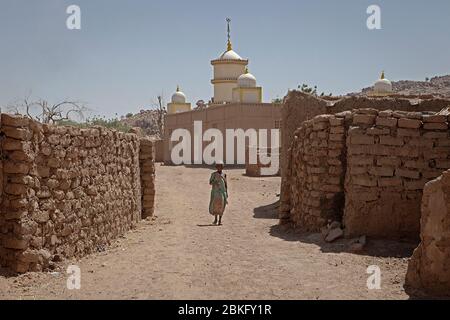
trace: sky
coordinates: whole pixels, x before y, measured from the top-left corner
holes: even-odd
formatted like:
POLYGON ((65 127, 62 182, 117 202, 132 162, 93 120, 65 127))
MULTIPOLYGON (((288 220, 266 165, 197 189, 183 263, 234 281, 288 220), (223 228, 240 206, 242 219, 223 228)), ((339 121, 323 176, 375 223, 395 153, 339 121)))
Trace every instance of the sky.
POLYGON ((178 84, 192 104, 201 99, 208 101, 214 93, 210 82, 212 75, 210 60, 217 58, 226 48, 226 18, 230 16, 233 49, 243 57, 250 60, 249 69, 263 88, 263 99, 269 102, 302 84, 317 85, 319 92, 332 93, 336 95, 358 91, 373 84, 383 69, 390 80, 423 80, 427 77, 450 74, 450 1, 446 0, 339 0, 247 0, 188 0, 0 0, 0 105, 2 109, 26 97, 45 99, 54 103, 67 99, 82 101, 92 110, 90 115, 113 117, 150 108, 161 93, 168 102, 178 84), (369 30, 366 25, 368 5, 377 4, 381 10, 381 30, 369 30), (78 5, 81 10, 81 30, 68 30, 66 8, 71 5, 78 5))

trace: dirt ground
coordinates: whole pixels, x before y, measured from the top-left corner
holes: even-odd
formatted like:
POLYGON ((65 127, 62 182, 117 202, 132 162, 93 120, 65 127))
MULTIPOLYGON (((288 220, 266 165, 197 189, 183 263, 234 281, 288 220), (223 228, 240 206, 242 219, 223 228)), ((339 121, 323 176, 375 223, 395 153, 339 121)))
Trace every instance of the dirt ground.
POLYGON ((0 273, 0 299, 408 299, 403 287, 408 259, 415 245, 408 243, 395 243, 370 240, 366 250, 363 254, 346 253, 347 240, 340 240, 332 244, 323 243, 319 234, 302 234, 278 225, 276 210, 280 181, 280 177, 260 178, 245 177, 243 169, 227 170, 230 193, 229 205, 225 213, 222 226, 211 226, 212 218, 208 213, 209 189, 208 181, 211 170, 206 168, 167 167, 157 164, 157 174, 156 217, 141 222, 136 229, 129 232, 104 251, 89 256, 77 261, 65 261, 57 271, 10 276, 6 272, 0 273), (68 264, 77 264, 81 269, 81 290, 68 290, 66 268, 68 264), (369 276, 366 272, 368 265, 378 265, 381 270, 381 290, 368 290, 366 283, 369 276))

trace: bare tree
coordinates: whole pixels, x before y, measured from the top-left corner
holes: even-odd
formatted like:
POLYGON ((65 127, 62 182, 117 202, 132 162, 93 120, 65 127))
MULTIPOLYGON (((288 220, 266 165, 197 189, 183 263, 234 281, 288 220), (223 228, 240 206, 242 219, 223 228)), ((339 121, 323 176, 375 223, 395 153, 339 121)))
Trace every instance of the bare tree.
POLYGON ((46 100, 42 99, 36 100, 32 100, 28 97, 23 100, 23 101, 7 107, 8 111, 12 113, 25 115, 32 119, 48 124, 51 124, 66 120, 71 120, 71 116, 76 115, 79 119, 83 120, 86 112, 90 110, 85 105, 77 101, 65 100, 52 105, 46 100))
POLYGON ((157 103, 156 107, 157 117, 157 128, 159 137, 162 138, 164 133, 164 116, 166 115, 167 111, 165 107, 165 103, 164 101, 163 94, 157 96, 157 103))

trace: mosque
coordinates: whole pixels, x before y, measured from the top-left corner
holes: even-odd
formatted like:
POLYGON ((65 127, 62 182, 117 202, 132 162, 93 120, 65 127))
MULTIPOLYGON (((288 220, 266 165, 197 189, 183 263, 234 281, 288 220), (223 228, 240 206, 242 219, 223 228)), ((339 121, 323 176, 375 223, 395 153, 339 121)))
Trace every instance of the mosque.
MULTIPOLYGON (((185 94, 178 87, 167 107, 167 114, 165 118, 165 126, 162 150, 164 162, 171 164, 171 151, 176 142, 171 142, 170 138, 173 131, 180 128, 189 130, 193 136, 194 121, 202 121, 203 132, 210 128, 219 129, 225 137, 225 129, 281 129, 281 103, 263 103, 262 87, 258 86, 256 78, 248 69, 249 60, 243 58, 233 50, 230 34, 230 19, 227 19, 228 25, 228 37, 225 51, 217 58, 212 60, 213 76, 211 83, 213 87, 213 96, 207 104, 193 109, 185 94)), ((375 97, 380 97, 392 94, 392 83, 385 77, 384 70, 379 78, 375 83, 372 90, 368 95, 375 97)), ((266 143, 270 148, 270 140, 266 143)), ((190 143, 194 147, 194 140, 190 143)), ((224 150, 224 157, 226 157, 226 150, 224 150)))
MULTIPOLYGON (((256 78, 248 69, 249 60, 243 58, 233 50, 230 34, 230 22, 228 18, 228 38, 225 51, 217 58, 212 60, 213 76, 211 82, 213 89, 213 96, 207 105, 193 109, 185 94, 178 87, 167 107, 167 114, 165 118, 165 126, 163 142, 164 156, 164 162, 171 163, 170 157, 172 148, 176 143, 170 141, 171 133, 179 127, 193 132, 194 121, 202 121, 202 131, 212 128, 218 129, 225 135, 225 129, 281 129, 281 104, 263 102, 262 86, 258 86, 256 78)), ((223 156, 226 157, 226 149, 223 156)), ((270 140, 267 145, 270 146, 270 140)))

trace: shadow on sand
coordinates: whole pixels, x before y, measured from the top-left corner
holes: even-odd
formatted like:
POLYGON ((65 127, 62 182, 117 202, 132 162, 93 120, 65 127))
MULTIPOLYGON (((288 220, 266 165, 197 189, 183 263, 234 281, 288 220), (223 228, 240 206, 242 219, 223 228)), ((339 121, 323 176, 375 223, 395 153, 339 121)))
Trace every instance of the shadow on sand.
POLYGON ((278 219, 278 215, 279 201, 277 201, 273 203, 268 205, 258 207, 253 209, 254 216, 252 217, 259 219, 278 219))
POLYGON ((9 278, 14 278, 18 276, 19 274, 10 270, 9 270, 5 268, 1 268, 0 266, 0 277, 9 278))
MULTIPOLYGON (((281 225, 277 223, 271 227, 269 232, 271 236, 280 238, 286 241, 296 241, 305 243, 318 245, 323 253, 339 253, 346 252, 360 255, 382 257, 408 258, 412 255, 413 251, 417 246, 419 242, 405 241, 396 241, 368 238, 367 243, 363 250, 364 251, 354 252, 349 249, 353 239, 340 239, 332 243, 328 243, 324 241, 321 234, 308 232, 299 228, 295 228, 289 224, 285 224, 281 225)), ((278 219, 278 215, 279 201, 271 204, 254 208, 254 218, 261 219, 278 219)))
POLYGON ((349 253, 367 256, 382 257, 409 258, 418 244, 417 242, 405 241, 396 241, 368 238, 366 245, 362 251, 355 252, 349 249, 353 239, 340 239, 331 243, 326 243, 320 233, 315 233, 307 232, 298 228, 293 228, 290 224, 282 225, 277 224, 270 228, 270 235, 276 237, 280 238, 286 241, 296 241, 304 243, 319 245, 321 251, 325 253, 349 253))

